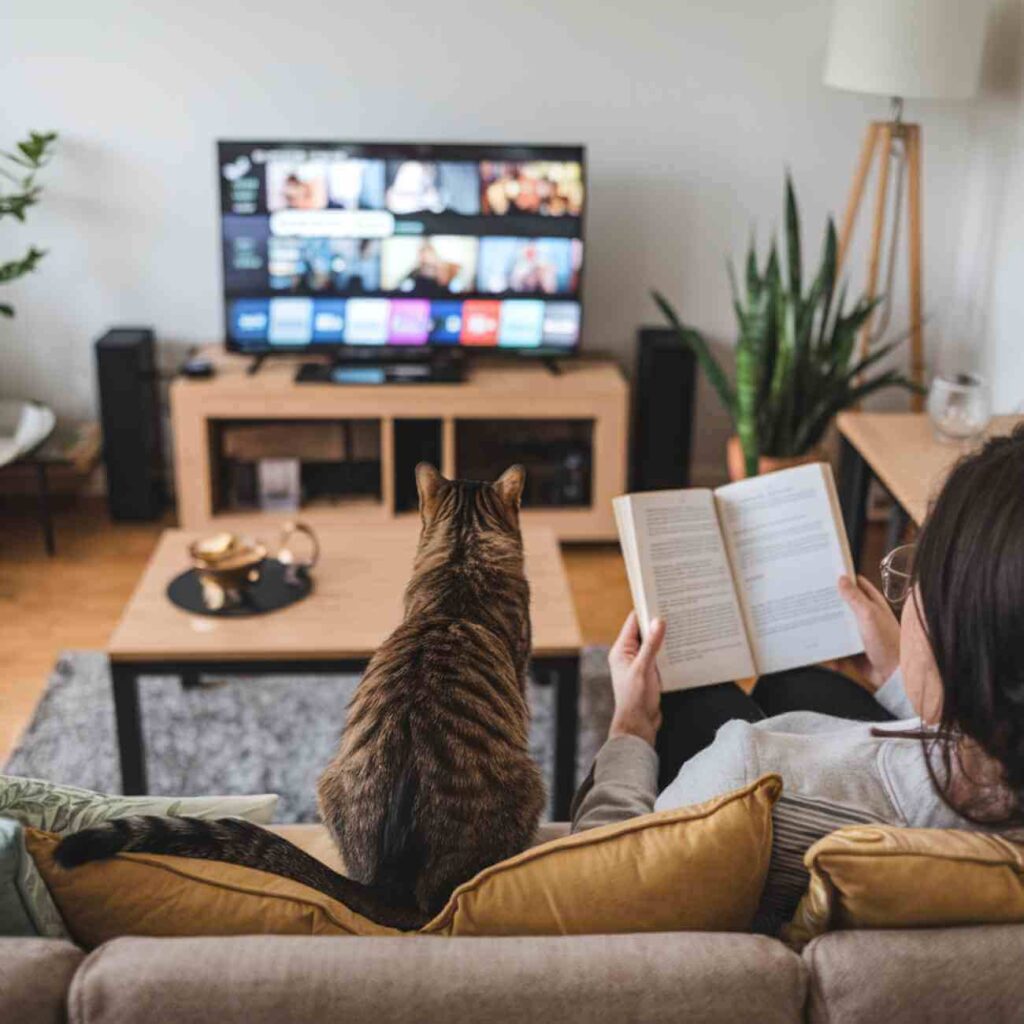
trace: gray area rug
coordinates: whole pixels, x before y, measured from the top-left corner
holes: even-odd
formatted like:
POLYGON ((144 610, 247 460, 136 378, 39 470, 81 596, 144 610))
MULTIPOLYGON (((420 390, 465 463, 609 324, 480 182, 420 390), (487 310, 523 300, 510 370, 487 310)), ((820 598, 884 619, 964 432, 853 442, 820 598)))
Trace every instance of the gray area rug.
MULTIPOLYGON (((315 781, 336 750, 348 703, 359 677, 296 675, 203 680, 209 685, 184 691, 176 677, 146 677, 139 682, 150 791, 158 795, 246 794, 276 792, 282 797, 275 818, 280 822, 316 821, 315 781)), ((62 654, 23 738, 5 765, 5 772, 112 793, 120 791, 111 685, 106 656, 100 652, 75 651, 62 654)), ((611 691, 604 647, 585 648, 581 661, 578 778, 583 778, 606 734, 611 712, 611 691)), ((554 704, 552 688, 530 684, 532 710, 531 751, 543 767, 549 793, 552 781, 554 704)))

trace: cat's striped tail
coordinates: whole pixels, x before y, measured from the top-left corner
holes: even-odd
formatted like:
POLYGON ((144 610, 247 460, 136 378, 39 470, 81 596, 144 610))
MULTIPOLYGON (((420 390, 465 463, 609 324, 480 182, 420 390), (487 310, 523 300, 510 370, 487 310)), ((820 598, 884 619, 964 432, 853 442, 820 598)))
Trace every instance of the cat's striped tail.
POLYGON ((402 930, 414 930, 427 922, 428 916, 415 905, 411 896, 360 883, 338 873, 282 837, 251 822, 234 818, 211 820, 182 817, 132 816, 108 821, 64 837, 55 851, 55 861, 64 868, 73 868, 88 862, 110 858, 121 852, 146 852, 222 861, 273 873, 309 886, 343 903, 357 913, 376 923, 402 930))

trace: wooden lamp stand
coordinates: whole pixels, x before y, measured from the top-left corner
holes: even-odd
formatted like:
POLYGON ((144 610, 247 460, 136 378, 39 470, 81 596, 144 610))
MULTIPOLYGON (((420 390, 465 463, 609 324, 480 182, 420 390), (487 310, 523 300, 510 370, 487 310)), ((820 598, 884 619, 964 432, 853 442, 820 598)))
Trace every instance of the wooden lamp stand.
MULTIPOLYGON (((890 171, 894 149, 901 147, 907 175, 906 207, 909 254, 910 342, 910 377, 920 385, 924 379, 922 303, 921 138, 921 130, 918 124, 906 123, 901 120, 902 103, 894 99, 893 117, 888 121, 873 122, 868 126, 846 208, 839 239, 838 265, 841 269, 849 247, 871 169, 875 161, 879 162, 878 180, 875 198, 866 295, 871 299, 876 298, 882 246, 885 234, 890 171)), ((859 354, 862 359, 870 350, 873 315, 865 324, 860 335, 859 354)), ((916 412, 923 408, 923 396, 915 393, 912 397, 912 407, 916 412)), ((895 230, 902 212, 900 203, 893 213, 895 230)))

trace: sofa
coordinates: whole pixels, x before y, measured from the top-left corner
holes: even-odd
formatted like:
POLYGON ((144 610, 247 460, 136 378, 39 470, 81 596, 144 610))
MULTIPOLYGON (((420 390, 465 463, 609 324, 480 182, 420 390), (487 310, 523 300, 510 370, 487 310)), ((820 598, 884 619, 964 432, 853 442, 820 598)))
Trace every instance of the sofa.
MULTIPOLYGON (((87 953, 69 942, 49 939, 0 938, 0 1021, 21 1024, 70 1021, 76 1024, 157 1024, 180 1021, 192 1024, 253 1024, 465 1021, 507 1022, 736 1022, 957 1021, 1024 1021, 1024 925, 1002 925, 967 928, 878 931, 837 931, 815 939, 798 955, 778 940, 758 935, 692 932, 543 938, 348 938, 257 935, 227 938, 119 938, 87 953)), ((319 826, 295 826, 279 830, 328 861, 332 852, 319 826)), ((560 829, 548 825, 538 840, 552 838, 560 829)))

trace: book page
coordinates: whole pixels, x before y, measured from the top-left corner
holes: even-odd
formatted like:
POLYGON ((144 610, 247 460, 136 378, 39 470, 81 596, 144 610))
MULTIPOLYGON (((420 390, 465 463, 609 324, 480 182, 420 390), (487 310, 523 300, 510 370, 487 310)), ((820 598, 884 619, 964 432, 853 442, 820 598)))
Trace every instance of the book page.
POLYGON ((667 633, 657 661, 664 691, 679 690, 746 677, 753 674, 753 664, 719 526, 714 497, 708 490, 646 492, 615 499, 617 521, 630 535, 623 538, 623 548, 637 612, 644 634, 649 620, 657 615, 665 620, 667 633))
POLYGON ((852 562, 835 495, 830 465, 818 462, 723 486, 714 492, 757 671, 764 674, 858 653, 863 649, 853 614, 839 596, 837 585, 840 574, 853 575, 852 562))

